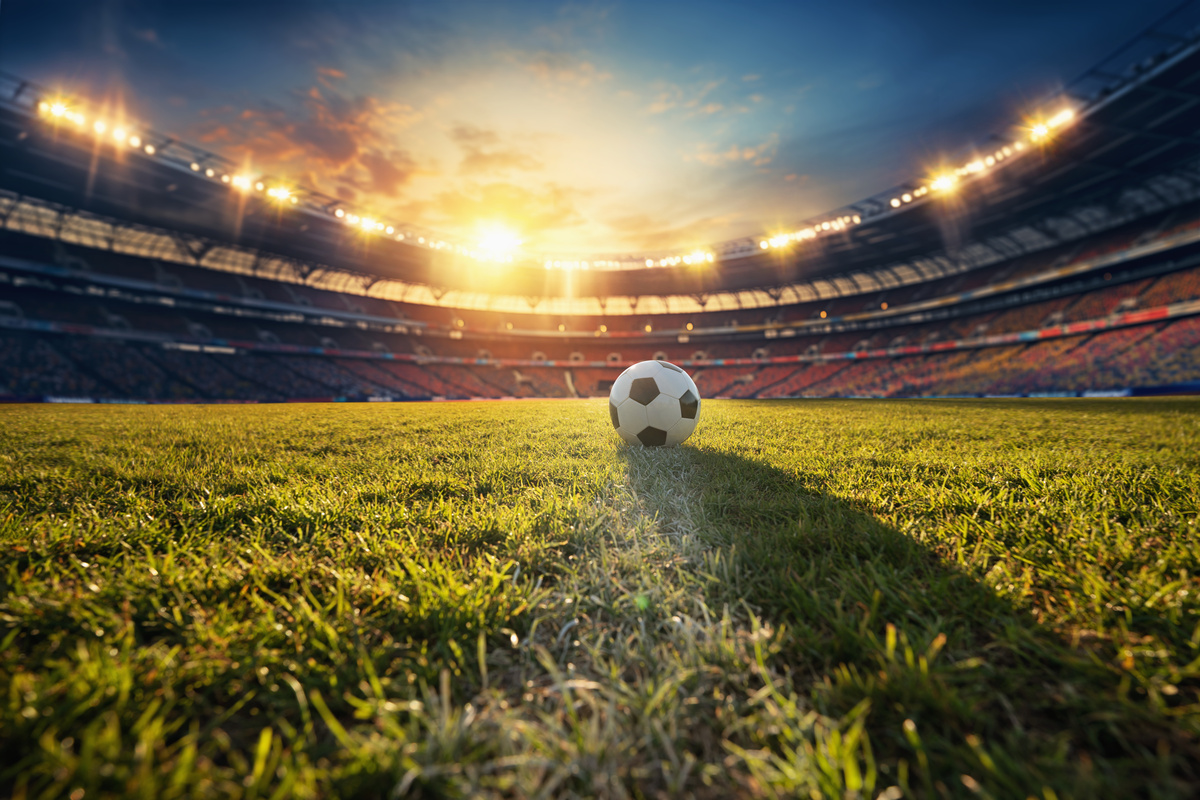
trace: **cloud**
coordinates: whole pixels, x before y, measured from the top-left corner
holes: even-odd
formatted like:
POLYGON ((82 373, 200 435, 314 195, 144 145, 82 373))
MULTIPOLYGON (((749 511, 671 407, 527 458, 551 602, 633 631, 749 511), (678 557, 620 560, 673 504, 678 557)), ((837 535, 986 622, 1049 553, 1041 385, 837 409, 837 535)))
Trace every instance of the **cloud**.
POLYGON ((544 165, 531 155, 515 148, 502 148, 500 137, 495 131, 483 129, 466 123, 458 123, 450 132, 450 138, 459 146, 463 153, 463 158, 459 167, 461 173, 467 175, 485 175, 499 173, 513 170, 532 171, 540 170, 544 165))
POLYGON ((689 108, 695 108, 700 105, 710 93, 722 85, 722 80, 709 81, 694 91, 693 96, 684 103, 684 107, 689 108))
POLYGON ((611 79, 613 74, 601 70, 589 61, 578 60, 575 56, 561 52, 542 51, 529 54, 520 54, 517 59, 527 71, 543 82, 585 88, 595 83, 601 83, 611 79))
POLYGON ((660 114, 673 108, 677 105, 677 95, 670 91, 664 91, 659 93, 655 99, 646 109, 649 114, 660 114))
POLYGON ((340 69, 329 67, 318 67, 316 71, 319 84, 329 90, 335 90, 335 81, 340 81, 346 79, 346 73, 340 69))
POLYGON ((373 151, 362 154, 359 158, 359 163, 369 176, 368 191, 390 197, 397 196, 401 187, 408 183, 417 171, 417 162, 408 152, 400 150, 392 150, 387 155, 373 151))
POLYGON ((653 85, 657 93, 654 99, 645 109, 649 114, 656 115, 677 108, 688 110, 686 117, 707 116, 725 110, 725 104, 714 101, 706 102, 707 96, 724 84, 724 80, 713 80, 697 86, 683 87, 673 83, 660 81, 653 85))
POLYGON ((773 160, 778 146, 778 135, 773 133, 763 142, 754 146, 741 146, 733 144, 722 150, 713 149, 713 145, 703 144, 699 145, 693 153, 685 156, 685 160, 694 160, 709 166, 719 166, 735 163, 749 163, 755 166, 765 166, 773 160))
POLYGON ((643 213, 621 215, 605 220, 605 224, 633 249, 652 251, 662 249, 684 247, 710 242, 742 216, 737 212, 703 217, 681 224, 675 221, 643 213))
POLYGON ((152 28, 146 28, 144 29, 135 29, 130 32, 134 37, 144 42, 160 48, 164 46, 156 30, 152 28))
POLYGON ((542 231, 556 231, 581 224, 585 221, 576 204, 584 193, 552 183, 530 188, 507 182, 490 182, 439 193, 431 203, 423 204, 421 210, 440 218, 440 222, 465 227, 475 222, 485 221, 502 223, 527 235, 534 235, 542 231))
POLYGON ((205 144, 220 149, 230 158, 249 163, 255 169, 299 179, 320 190, 345 196, 348 190, 394 198, 419 170, 416 159, 393 143, 395 134, 413 124, 421 115, 407 105, 389 102, 367 95, 350 96, 330 87, 325 78, 337 78, 341 71, 324 67, 317 71, 324 88, 316 86, 293 96, 296 108, 271 105, 239 109, 227 105, 202 112, 195 136, 205 144))

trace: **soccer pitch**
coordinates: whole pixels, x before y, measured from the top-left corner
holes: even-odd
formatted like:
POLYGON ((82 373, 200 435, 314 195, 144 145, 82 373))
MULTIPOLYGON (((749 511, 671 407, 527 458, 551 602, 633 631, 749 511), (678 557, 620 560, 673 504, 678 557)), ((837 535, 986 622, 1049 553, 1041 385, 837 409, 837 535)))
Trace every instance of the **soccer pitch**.
POLYGON ((620 443, 604 400, 386 405, 0 408, 0 793, 24 797, 440 797, 469 796, 1188 797, 1200 792, 1200 406, 1196 401, 705 401, 697 433, 680 449, 649 450, 620 443))

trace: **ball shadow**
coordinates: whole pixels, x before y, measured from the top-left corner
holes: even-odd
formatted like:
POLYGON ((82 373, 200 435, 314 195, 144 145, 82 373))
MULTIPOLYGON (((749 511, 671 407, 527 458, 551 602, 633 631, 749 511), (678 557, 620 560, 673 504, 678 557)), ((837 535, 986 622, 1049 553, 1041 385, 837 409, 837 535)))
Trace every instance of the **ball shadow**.
POLYGON ((824 492, 819 477, 785 470, 745 456, 704 447, 686 446, 672 450, 620 448, 637 492, 650 498, 674 477, 657 471, 688 475, 680 490, 696 494, 699 517, 693 525, 702 541, 729 564, 729 580, 713 589, 710 604, 744 604, 765 624, 782 630, 777 658, 815 710, 837 720, 867 701, 866 731, 882 772, 928 763, 922 779, 928 795, 964 794, 963 773, 970 773, 998 796, 1042 795, 1042 787, 1029 783, 1033 776, 1074 796, 1191 796, 1200 791, 1200 751, 1193 731, 1132 689, 1127 673, 1063 633, 1038 623, 1030 609, 1015 605, 982 580, 958 567, 952 557, 880 521, 863 505, 824 492))

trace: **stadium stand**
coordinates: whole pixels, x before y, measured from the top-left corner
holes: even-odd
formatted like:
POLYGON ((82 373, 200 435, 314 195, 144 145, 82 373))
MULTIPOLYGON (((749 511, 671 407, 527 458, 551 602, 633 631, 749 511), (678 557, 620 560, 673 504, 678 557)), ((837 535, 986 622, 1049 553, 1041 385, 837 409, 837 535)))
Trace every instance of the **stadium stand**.
MULTIPOLYGON (((325 292, 319 305, 349 314, 345 325, 303 315, 318 303, 291 302, 286 309, 256 317, 251 310, 199 304, 183 309, 164 301, 153 287, 129 287, 115 293, 82 278, 14 281, 10 270, 0 318, 6 319, 2 393, 9 397, 85 397, 154 401, 274 401, 305 398, 392 399, 602 396, 625 363, 692 348, 633 331, 619 343, 622 362, 603 367, 615 343, 561 339, 522 320, 521 336, 496 334, 458 339, 428 331, 419 343, 385 329, 353 322, 356 297, 325 292)), ((880 310, 861 322, 888 326, 831 333, 802 333, 764 343, 761 328, 747 333, 730 326, 727 313, 712 322, 702 314, 690 336, 703 337, 706 359, 681 358, 708 397, 875 396, 1071 393, 1187 383, 1200 379, 1194 354, 1197 319, 1154 320, 1090 334, 996 347, 987 338, 1059 329, 1200 299, 1200 266, 1134 279, 1124 271, 1114 285, 1111 271, 1097 277, 1096 287, 1047 299, 1019 303, 1000 311, 984 311, 964 299, 945 307, 956 315, 926 322, 892 321, 880 310), (957 352, 898 354, 887 351, 923 345, 952 348, 957 352)), ((70 256, 128 276, 148 273, 145 269, 120 269, 120 263, 140 260, 108 254, 104 260, 76 247, 70 256)), ((387 304, 395 319, 413 319, 410 309, 387 304)), ((202 287, 202 270, 191 270, 188 284, 202 287)), ((1091 249, 1109 254, 1117 251, 1108 243, 1091 249)), ((662 316, 648 324, 667 327, 662 316)), ((792 307, 781 318, 800 316, 792 307)))

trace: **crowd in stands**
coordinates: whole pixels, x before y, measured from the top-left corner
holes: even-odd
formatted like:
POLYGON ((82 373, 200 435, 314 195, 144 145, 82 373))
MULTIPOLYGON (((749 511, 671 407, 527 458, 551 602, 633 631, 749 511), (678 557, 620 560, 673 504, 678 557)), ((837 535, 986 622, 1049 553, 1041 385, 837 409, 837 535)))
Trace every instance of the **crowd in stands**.
POLYGON ((89 396, 99 388, 99 384, 94 378, 78 369, 72 361, 61 354, 47 338, 0 331, 0 394, 25 397, 50 396, 89 396))
POLYGON ((1150 287, 1145 290, 1139 300, 1139 304, 1144 307, 1154 307, 1196 298, 1200 298, 1200 268, 1194 268, 1165 275, 1157 279, 1150 287))
MULTIPOLYGON (((144 345, 107 338, 80 336, 64 336, 53 339, 53 346, 69 359, 75 368, 86 371, 105 385, 115 396, 148 400, 199 399, 205 397, 194 384, 164 370, 146 357, 144 345)), ((21 390, 13 394, 27 394, 21 390)))
MULTIPOLYGON (((433 364, 329 356, 252 353, 207 353, 109 337, 0 332, 0 397, 81 397, 159 401, 274 401, 338 397, 403 399, 604 396, 621 368, 566 368, 433 364)), ((703 396, 737 398, 1029 394, 1116 389, 1200 381, 1200 315, 1027 343, 920 354, 785 364, 706 366, 690 370, 703 396)))

